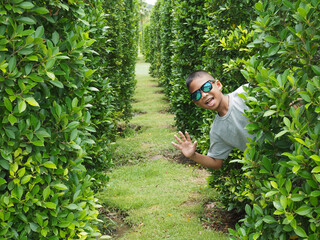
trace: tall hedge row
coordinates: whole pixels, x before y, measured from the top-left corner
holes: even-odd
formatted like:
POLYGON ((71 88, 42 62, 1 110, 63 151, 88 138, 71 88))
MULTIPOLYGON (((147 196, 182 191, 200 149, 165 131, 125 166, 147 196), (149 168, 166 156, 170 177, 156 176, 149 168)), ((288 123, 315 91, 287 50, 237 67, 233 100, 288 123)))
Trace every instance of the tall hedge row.
POLYGON ((247 127, 251 132, 257 134, 256 138, 245 152, 245 158, 241 161, 248 181, 247 197, 251 199, 251 206, 246 206, 246 217, 243 224, 233 234, 242 238, 263 239, 287 239, 291 238, 308 239, 319 239, 320 233, 320 209, 319 205, 320 195, 320 157, 319 153, 320 141, 320 121, 319 114, 320 92, 319 39, 320 33, 319 8, 320 1, 261 1, 254 5, 259 16, 252 26, 255 30, 253 41, 249 45, 255 54, 247 61, 242 72, 250 84, 248 103, 250 110, 247 115, 251 123, 247 127))
MULTIPOLYGON (((102 1, 37 1, 10 0, 0 3, 0 72, 1 110, 0 185, 0 239, 94 239, 99 233, 96 226, 98 211, 96 210, 97 204, 92 187, 92 177, 87 171, 85 165, 89 166, 91 162, 99 163, 97 153, 105 154, 102 159, 106 160, 108 153, 102 153, 103 144, 99 144, 100 139, 106 135, 111 137, 113 117, 109 119, 104 116, 113 116, 116 100, 109 97, 98 100, 112 91, 107 82, 109 78, 103 74, 110 66, 110 55, 106 56, 105 52, 117 51, 108 47, 106 34, 109 30, 106 21, 107 11, 103 9, 102 1), (106 111, 100 113, 99 108, 106 111)), ((126 71, 126 81, 133 78, 131 71, 126 71)), ((126 1, 131 5, 135 1, 126 1)), ((128 22, 136 20, 132 17, 128 22)), ((128 38, 121 40, 128 42, 128 38)))
MULTIPOLYGON (((189 72, 202 67, 223 82, 225 94, 244 83, 249 82, 248 92, 241 97, 246 98, 249 109, 246 114, 251 123, 247 127, 251 133, 257 134, 243 155, 234 151, 224 163, 222 171, 213 171, 208 183, 216 188, 226 207, 245 210, 245 216, 235 230, 230 230, 230 239, 318 239, 320 234, 319 209, 320 192, 319 188, 320 178, 319 133, 320 129, 319 114, 319 73, 319 0, 281 1, 207 1, 175 1, 171 10, 164 10, 160 15, 171 16, 172 28, 171 34, 172 38, 171 44, 166 45, 173 48, 171 60, 171 73, 165 77, 168 82, 164 85, 169 93, 172 108, 176 114, 176 124, 179 130, 188 130, 196 138, 200 138, 200 145, 198 150, 205 154, 209 144, 208 134, 213 118, 212 112, 194 110, 183 82, 189 72)), ((157 48, 158 54, 164 54, 163 49, 157 48)), ((164 9, 164 1, 160 1, 160 9, 164 9)), ((161 80, 164 75, 159 71, 161 80)))

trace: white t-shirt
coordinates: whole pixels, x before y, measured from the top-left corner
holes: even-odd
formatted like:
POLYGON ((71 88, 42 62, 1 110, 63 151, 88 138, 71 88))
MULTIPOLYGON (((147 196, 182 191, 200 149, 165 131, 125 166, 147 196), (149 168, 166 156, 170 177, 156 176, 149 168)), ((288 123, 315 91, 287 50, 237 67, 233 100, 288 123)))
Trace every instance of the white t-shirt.
POLYGON ((233 148, 237 148, 242 151, 246 149, 248 141, 248 137, 252 139, 253 135, 248 134, 247 129, 244 128, 249 122, 243 114, 245 109, 249 109, 245 102, 246 101, 238 96, 239 93, 245 93, 242 86, 235 91, 227 95, 229 98, 229 106, 227 114, 221 117, 217 114, 211 128, 210 133, 210 147, 207 155, 214 158, 221 159, 226 159, 233 148))

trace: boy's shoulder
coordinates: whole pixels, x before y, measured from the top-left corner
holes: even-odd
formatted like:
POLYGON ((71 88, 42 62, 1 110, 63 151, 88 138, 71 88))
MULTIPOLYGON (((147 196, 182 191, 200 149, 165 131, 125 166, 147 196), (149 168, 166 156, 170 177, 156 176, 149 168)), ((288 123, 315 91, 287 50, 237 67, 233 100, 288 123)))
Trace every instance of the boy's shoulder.
POLYGON ((236 106, 237 107, 242 109, 247 107, 245 103, 245 99, 243 98, 244 97, 239 95, 247 95, 247 93, 244 88, 246 88, 250 85, 248 84, 244 84, 238 88, 233 92, 230 95, 230 101, 232 102, 231 104, 236 106))
POLYGON ((232 93, 232 94, 237 95, 241 93, 245 93, 244 86, 246 88, 250 85, 248 84, 249 83, 245 84, 239 87, 233 92, 232 93))

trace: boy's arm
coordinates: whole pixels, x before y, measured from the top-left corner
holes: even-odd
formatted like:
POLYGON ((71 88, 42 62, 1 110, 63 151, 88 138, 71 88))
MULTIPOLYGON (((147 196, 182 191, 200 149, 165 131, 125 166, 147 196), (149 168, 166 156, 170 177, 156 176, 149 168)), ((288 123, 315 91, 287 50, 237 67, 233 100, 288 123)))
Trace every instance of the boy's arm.
POLYGON ((178 144, 177 144, 173 142, 172 143, 173 146, 181 151, 185 157, 187 157, 196 162, 206 167, 214 169, 218 169, 222 167, 223 159, 217 159, 195 152, 196 148, 197 142, 192 143, 191 139, 187 131, 184 135, 180 130, 179 134, 181 138, 181 139, 175 135, 174 137, 175 137, 178 142, 178 144))
POLYGON ((192 160, 204 166, 205 167, 213 169, 217 169, 216 170, 221 168, 223 163, 223 159, 219 159, 213 158, 209 156, 205 155, 195 152, 193 156, 189 157, 192 160))

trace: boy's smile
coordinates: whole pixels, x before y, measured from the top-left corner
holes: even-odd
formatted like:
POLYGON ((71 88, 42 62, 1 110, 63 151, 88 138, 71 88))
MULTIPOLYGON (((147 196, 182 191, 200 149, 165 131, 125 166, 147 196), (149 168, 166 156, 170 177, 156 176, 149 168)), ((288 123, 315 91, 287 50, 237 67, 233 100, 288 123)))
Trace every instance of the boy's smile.
POLYGON ((221 91, 222 87, 222 83, 218 80, 213 80, 211 75, 204 75, 196 78, 190 83, 189 88, 189 93, 193 93, 198 90, 201 89, 202 86, 208 82, 208 80, 212 80, 213 81, 209 83, 213 85, 211 90, 207 92, 200 90, 201 96, 201 98, 197 101, 193 100, 194 103, 198 106, 207 109, 215 111, 217 111, 220 116, 224 116, 227 113, 228 109, 228 97, 223 95, 221 91))

